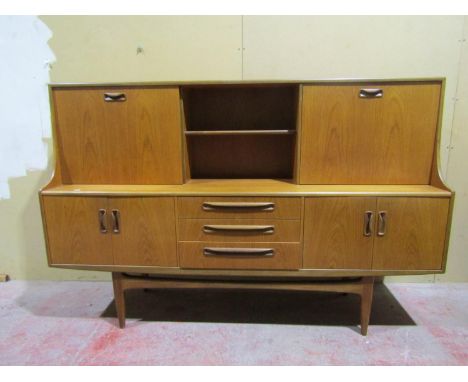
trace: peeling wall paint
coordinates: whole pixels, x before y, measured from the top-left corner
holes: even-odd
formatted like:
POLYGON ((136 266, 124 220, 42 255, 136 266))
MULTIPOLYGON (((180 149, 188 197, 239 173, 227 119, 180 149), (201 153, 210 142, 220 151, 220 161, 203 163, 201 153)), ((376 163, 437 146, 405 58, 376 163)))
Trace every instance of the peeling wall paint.
POLYGON ((32 16, 0 16, 0 81, 2 88, 0 92, 0 199, 10 199, 9 179, 26 175, 26 170, 44 170, 47 165, 47 143, 43 139, 50 137, 51 131, 47 84, 49 80, 49 73, 50 65, 56 58, 47 43, 52 36, 52 32, 39 18, 32 16))

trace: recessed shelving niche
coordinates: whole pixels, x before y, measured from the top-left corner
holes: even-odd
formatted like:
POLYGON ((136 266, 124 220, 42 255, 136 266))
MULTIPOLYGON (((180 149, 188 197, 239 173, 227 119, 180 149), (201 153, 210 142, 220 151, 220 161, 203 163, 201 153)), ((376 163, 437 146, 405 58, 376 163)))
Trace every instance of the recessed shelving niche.
POLYGON ((189 178, 193 179, 230 178, 263 178, 292 179, 294 171, 299 91, 299 85, 284 84, 267 85, 251 84, 250 85, 226 86, 221 85, 187 86, 182 87, 185 124, 184 132, 186 144, 189 178))

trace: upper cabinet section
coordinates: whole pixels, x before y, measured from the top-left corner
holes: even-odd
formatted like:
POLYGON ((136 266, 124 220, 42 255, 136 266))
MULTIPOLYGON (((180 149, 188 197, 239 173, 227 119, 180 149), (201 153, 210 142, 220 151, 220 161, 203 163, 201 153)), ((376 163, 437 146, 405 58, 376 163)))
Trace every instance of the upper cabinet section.
POLYGON ((441 81, 428 82, 372 84, 325 84, 303 85, 302 115, 301 162, 299 173, 301 184, 429 184, 435 147, 441 89, 441 81))
POLYGON ((180 185, 198 181, 251 179, 260 182, 265 179, 283 181, 289 184, 316 185, 431 185, 446 189, 438 173, 437 140, 443 83, 442 79, 415 80, 279 82, 251 83, 213 83, 101 85, 53 85, 50 90, 53 109, 56 167, 55 175, 48 188, 66 185, 114 185, 180 185))
POLYGON ((182 184, 182 157, 180 103, 178 87, 60 87, 52 89, 52 97, 54 104, 56 143, 58 150, 56 157, 58 163, 57 170, 64 184, 182 184))

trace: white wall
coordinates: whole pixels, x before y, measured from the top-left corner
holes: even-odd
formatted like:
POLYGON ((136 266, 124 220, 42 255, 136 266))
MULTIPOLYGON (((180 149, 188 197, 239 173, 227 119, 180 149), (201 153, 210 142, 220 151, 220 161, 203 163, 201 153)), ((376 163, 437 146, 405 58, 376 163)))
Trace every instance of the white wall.
MULTIPOLYGON (((152 16, 144 17, 78 17, 49 16, 41 18, 53 34, 49 44, 57 59, 50 72, 52 82, 119 82, 173 80, 305 79, 328 78, 381 78, 446 77, 447 81, 441 152, 443 170, 448 182, 458 193, 455 211, 447 274, 443 276, 429 276, 406 278, 402 280, 439 280, 468 281, 468 262, 465 249, 468 245, 465 226, 468 218, 468 187, 465 171, 468 148, 467 116, 468 66, 466 35, 467 18, 461 16, 421 17, 316 16, 298 17, 241 16, 213 17, 152 16), (143 53, 137 54, 137 47, 143 48, 143 53)), ((0 229, 3 245, 0 249, 0 273, 9 273, 15 278, 50 278, 59 279, 82 278, 108 278, 107 274, 53 269, 47 268, 37 196, 37 191, 48 179, 52 170, 50 162, 47 170, 30 172, 24 177, 9 179, 11 199, 0 201, 0 229)), ((41 140, 40 136, 27 134, 27 144, 35 145, 41 140)), ((24 27, 18 22, 18 30, 24 27)))

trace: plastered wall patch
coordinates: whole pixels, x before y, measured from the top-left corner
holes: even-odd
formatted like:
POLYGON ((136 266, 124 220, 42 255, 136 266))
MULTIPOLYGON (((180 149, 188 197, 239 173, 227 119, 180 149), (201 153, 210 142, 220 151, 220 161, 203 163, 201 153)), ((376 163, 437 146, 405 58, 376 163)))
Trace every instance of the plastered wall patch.
POLYGON ((0 82, 2 86, 0 93, 0 199, 10 198, 10 192, 8 184, 9 179, 26 175, 28 170, 44 170, 47 166, 47 143, 45 139, 50 138, 51 133, 49 104, 47 87, 50 65, 56 58, 47 43, 52 36, 51 30, 38 18, 34 16, 0 16, 0 82))

